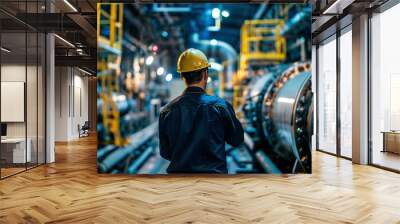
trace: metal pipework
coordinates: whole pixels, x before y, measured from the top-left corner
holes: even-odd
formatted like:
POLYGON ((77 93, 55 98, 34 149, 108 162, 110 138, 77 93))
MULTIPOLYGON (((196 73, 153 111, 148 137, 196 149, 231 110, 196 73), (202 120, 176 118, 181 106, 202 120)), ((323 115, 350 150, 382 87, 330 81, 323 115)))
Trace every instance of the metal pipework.
POLYGON ((238 58, 238 55, 235 49, 229 44, 223 41, 219 40, 214 43, 211 42, 211 40, 199 40, 199 39, 198 35, 193 35, 192 38, 193 43, 198 45, 198 48, 206 52, 210 49, 215 50, 219 49, 219 53, 223 55, 223 57, 222 61, 227 61, 228 63, 227 70, 226 85, 227 89, 232 87, 232 77, 234 69, 234 62, 236 62, 236 58, 238 58))
POLYGON ((312 11, 311 7, 305 7, 304 9, 296 14, 289 20, 285 23, 284 27, 280 31, 282 36, 286 36, 290 34, 292 34, 293 35, 298 33, 300 31, 298 30, 304 29, 304 26, 302 26, 302 23, 309 23, 309 21, 311 18, 312 11))
POLYGON ((108 173, 115 169, 119 169, 123 173, 137 170, 139 166, 150 154, 148 147, 152 145, 152 140, 157 134, 158 122, 155 122, 138 132, 129 137, 130 143, 126 146, 122 147, 108 146, 98 148, 97 161, 98 171, 101 173, 108 173), (146 157, 142 155, 144 150, 146 157))
POLYGON ((311 172, 311 138, 313 125, 312 120, 313 106, 312 101, 310 64, 306 63, 298 63, 289 67, 282 65, 276 68, 263 76, 256 78, 249 86, 246 96, 246 101, 243 108, 246 120, 246 129, 252 131, 252 136, 265 153, 279 161, 280 168, 285 172, 311 172))

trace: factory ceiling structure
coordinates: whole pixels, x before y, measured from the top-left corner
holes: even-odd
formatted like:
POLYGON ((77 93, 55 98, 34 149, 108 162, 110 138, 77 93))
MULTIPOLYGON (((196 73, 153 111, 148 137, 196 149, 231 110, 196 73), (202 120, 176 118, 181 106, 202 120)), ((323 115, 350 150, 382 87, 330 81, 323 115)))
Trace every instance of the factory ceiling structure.
POLYGON ((259 8, 259 4, 248 4, 241 7, 242 11, 239 11, 237 5, 233 4, 225 4, 223 9, 217 13, 222 13, 220 24, 215 24, 213 16, 218 12, 212 10, 220 5, 216 4, 194 4, 186 3, 182 4, 168 3, 163 4, 141 5, 134 4, 125 5, 132 10, 126 10, 126 19, 129 24, 129 33, 126 35, 131 35, 131 39, 133 45, 135 40, 140 42, 145 45, 157 44, 161 51, 166 50, 173 58, 177 58, 180 52, 189 47, 194 47, 194 42, 196 38, 199 40, 222 40, 232 46, 237 53, 240 47, 240 28, 244 20, 253 18, 259 8), (139 31, 144 28, 144 32, 139 31), (146 27, 142 27, 144 23, 146 27))
MULTIPOLYGON (((236 58, 240 51, 240 31, 244 21, 249 20, 255 20, 267 18, 278 18, 282 13, 281 8, 274 5, 264 3, 260 4, 230 4, 208 3, 204 4, 182 3, 161 3, 157 4, 126 4, 125 17, 126 26, 128 31, 124 33, 124 38, 123 46, 129 50, 134 51, 135 49, 134 45, 142 46, 143 51, 147 51, 146 46, 156 45, 158 52, 168 52, 169 58, 174 59, 169 63, 171 67, 175 66, 174 62, 178 57, 179 54, 189 47, 195 47, 204 51, 214 59, 220 62, 230 58, 236 58)), ((290 46, 290 39, 296 40, 296 26, 293 26, 305 21, 307 13, 295 16, 296 12, 289 11, 287 17, 292 20, 298 20, 293 24, 287 23, 292 26, 285 30, 290 30, 291 34, 286 34, 290 46)))

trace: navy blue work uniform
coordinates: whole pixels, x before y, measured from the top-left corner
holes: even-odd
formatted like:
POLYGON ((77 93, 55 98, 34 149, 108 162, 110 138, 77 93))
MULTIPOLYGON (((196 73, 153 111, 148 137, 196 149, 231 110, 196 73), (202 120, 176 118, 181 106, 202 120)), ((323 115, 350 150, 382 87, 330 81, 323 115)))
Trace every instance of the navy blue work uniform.
POLYGON ((188 87, 183 94, 175 99, 163 108, 160 114, 159 123, 160 155, 171 162, 167 170, 168 173, 228 173, 226 159, 225 142, 233 146, 237 146, 241 144, 244 138, 242 125, 236 117, 232 106, 224 100, 215 96, 207 95, 203 89, 199 87, 188 87))

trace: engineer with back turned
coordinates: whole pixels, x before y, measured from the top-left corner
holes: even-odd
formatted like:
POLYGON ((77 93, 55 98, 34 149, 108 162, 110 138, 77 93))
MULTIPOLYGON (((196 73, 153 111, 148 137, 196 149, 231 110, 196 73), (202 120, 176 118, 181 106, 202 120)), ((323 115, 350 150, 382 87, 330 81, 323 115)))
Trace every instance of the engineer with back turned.
POLYGON ((232 106, 224 100, 215 96, 208 95, 205 91, 208 78, 208 68, 210 65, 205 55, 199 50, 191 48, 182 53, 178 60, 177 69, 185 83, 187 87, 182 94, 165 106, 160 113, 159 124, 160 155, 171 162, 167 170, 168 173, 228 173, 226 159, 225 142, 233 146, 239 146, 243 141, 243 129, 235 114, 232 106))

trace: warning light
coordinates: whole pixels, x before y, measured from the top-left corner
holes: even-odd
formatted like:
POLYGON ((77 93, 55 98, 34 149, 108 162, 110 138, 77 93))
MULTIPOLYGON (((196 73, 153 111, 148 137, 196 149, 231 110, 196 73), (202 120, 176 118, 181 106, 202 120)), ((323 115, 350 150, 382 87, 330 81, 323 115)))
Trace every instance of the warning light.
POLYGON ((159 48, 158 47, 157 45, 152 45, 151 51, 152 50, 153 52, 157 52, 159 48))

